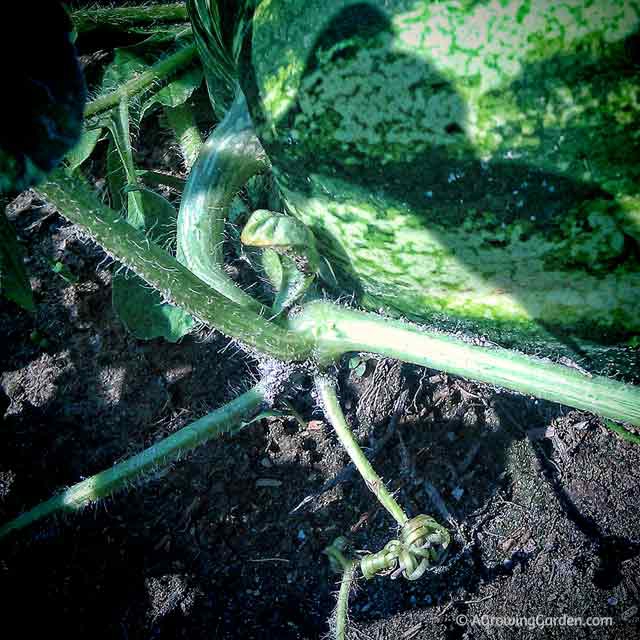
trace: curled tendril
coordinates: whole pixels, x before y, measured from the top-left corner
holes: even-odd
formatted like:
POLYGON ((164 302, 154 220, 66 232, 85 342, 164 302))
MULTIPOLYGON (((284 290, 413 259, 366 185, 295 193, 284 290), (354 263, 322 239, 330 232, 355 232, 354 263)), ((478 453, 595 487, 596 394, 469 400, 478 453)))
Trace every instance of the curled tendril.
POLYGON ((361 560, 360 567, 364 577, 368 580, 378 574, 383 575, 387 575, 393 572, 397 568, 399 555, 401 550, 401 544, 399 540, 390 540, 381 551, 364 556, 361 560))
POLYGON ((429 516, 422 514, 411 519, 402 527, 399 540, 394 539, 387 543, 381 551, 365 556, 360 563, 361 570, 365 578, 369 579, 378 574, 383 575, 390 575, 395 578, 401 575, 408 580, 418 580, 431 565, 440 563, 446 554, 450 539, 448 531, 429 516))

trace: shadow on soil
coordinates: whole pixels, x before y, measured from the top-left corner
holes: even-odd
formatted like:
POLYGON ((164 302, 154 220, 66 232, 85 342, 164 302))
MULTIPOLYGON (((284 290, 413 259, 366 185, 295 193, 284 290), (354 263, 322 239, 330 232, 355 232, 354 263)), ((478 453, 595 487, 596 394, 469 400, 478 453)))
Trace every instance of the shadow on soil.
MULTIPOLYGON (((17 623, 24 632, 64 632, 67 637, 152 638, 319 638, 325 631, 337 581, 321 551, 339 535, 348 534, 356 548, 378 550, 395 534, 392 523, 355 474, 291 513, 304 499, 342 471, 347 461, 329 428, 321 422, 309 394, 299 393, 293 402, 308 424, 305 430, 293 420, 274 419, 253 425, 235 438, 211 443, 135 488, 77 514, 42 523, 3 542, 1 573, 5 624, 17 623)), ((178 345, 139 342, 128 336, 112 313, 107 272, 100 251, 80 241, 55 219, 28 231, 37 214, 22 213, 17 226, 31 248, 39 312, 34 319, 1 301, 0 327, 7 340, 1 363, 4 417, 0 465, 3 521, 82 478, 134 453, 239 393, 250 377, 251 365, 216 336, 202 342, 189 338, 178 345), (62 258, 80 278, 77 284, 67 284, 50 270, 49 258, 62 258), (51 343, 43 350, 29 338, 36 327, 51 343)), ((529 425, 541 429, 563 413, 559 407, 501 393, 430 371, 420 371, 391 362, 366 360, 364 369, 341 368, 342 402, 361 442, 369 447, 375 465, 411 514, 448 509, 467 537, 484 532, 499 505, 510 500, 514 479, 507 470, 511 447, 527 437, 529 425)), ((502 561, 489 560, 476 544, 442 576, 428 576, 415 583, 376 578, 352 595, 351 616, 356 623, 382 624, 388 638, 396 636, 385 620, 445 606, 450 598, 474 599, 488 587, 529 569, 532 551, 515 547, 502 561)), ((620 562, 638 553, 637 546, 610 536, 602 549, 602 573, 614 582, 620 562)), ((567 516, 582 523, 578 508, 566 506, 567 516)), ((591 538, 597 537, 597 524, 589 525, 591 538)), ((559 494, 563 485, 551 478, 559 494)))

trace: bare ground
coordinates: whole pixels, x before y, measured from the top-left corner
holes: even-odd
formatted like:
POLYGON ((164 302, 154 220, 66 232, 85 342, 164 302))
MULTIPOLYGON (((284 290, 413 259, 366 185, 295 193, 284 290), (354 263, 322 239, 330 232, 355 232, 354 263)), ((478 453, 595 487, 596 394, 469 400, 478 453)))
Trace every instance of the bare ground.
MULTIPOLYGON (((412 515, 431 512, 442 520, 449 514, 460 531, 450 558, 467 545, 460 559, 414 583, 381 577, 358 585, 350 604, 353 637, 387 639, 568 637, 637 638, 640 624, 640 449, 609 432, 595 416, 425 370, 369 359, 362 376, 345 364, 340 371, 343 404, 361 442, 368 447, 377 468, 412 515), (535 616, 548 622, 564 615, 611 617, 611 626, 528 628, 535 616), (483 616, 521 617, 520 626, 503 627, 483 616)), ((392 522, 355 474, 316 496, 347 464, 346 456, 316 409, 308 380, 301 379, 293 403, 305 421, 274 417, 247 427, 239 436, 211 443, 133 488, 80 513, 32 527, 0 543, 0 586, 4 629, 17 627, 24 638, 51 632, 73 638, 320 638, 326 631, 337 582, 322 551, 337 535, 348 535, 357 549, 379 550, 395 532, 392 522)), ((110 279, 113 268, 102 261, 103 253, 28 193, 14 203, 11 216, 26 247, 39 311, 32 317, 5 301, 0 301, 0 412, 4 414, 0 452, 0 517, 4 521, 61 489, 128 456, 228 400, 250 384, 253 364, 217 334, 188 337, 179 344, 137 341, 126 333, 110 306, 110 279), (50 269, 56 260, 67 266, 67 281, 50 269)))

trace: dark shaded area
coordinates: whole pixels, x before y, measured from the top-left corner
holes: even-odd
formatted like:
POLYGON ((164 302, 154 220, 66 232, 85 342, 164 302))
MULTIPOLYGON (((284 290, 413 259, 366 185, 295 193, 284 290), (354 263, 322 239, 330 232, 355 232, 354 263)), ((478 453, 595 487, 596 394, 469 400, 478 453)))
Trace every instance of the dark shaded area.
POLYGON ((592 517, 583 513, 563 486, 557 471, 549 461, 549 454, 545 454, 545 449, 550 449, 548 444, 546 447, 540 446, 535 448, 537 458, 545 477, 551 486, 567 516, 594 545, 599 561, 594 573, 593 581, 598 588, 605 589, 611 588, 619 584, 623 580, 622 563, 640 556, 640 540, 634 540, 624 537, 604 534, 599 525, 592 517))
POLYGON ((44 2, 10 2, 3 9, 3 36, 0 42, 0 55, 3 61, 5 89, 14 97, 4 100, 2 118, 0 122, 0 170, 3 182, 10 181, 14 190, 19 191, 31 185, 38 179, 29 163, 33 163, 39 171, 46 172, 52 170, 79 138, 86 95, 84 81, 70 37, 71 25, 65 10, 57 0, 48 0, 44 2), (19 46, 12 34, 25 33, 19 46))

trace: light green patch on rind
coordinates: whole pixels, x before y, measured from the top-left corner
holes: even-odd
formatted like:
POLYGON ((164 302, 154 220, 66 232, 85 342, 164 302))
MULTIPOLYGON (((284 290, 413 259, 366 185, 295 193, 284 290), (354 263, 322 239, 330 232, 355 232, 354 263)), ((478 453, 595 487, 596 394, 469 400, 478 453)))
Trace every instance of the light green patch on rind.
MULTIPOLYGON (((609 265, 622 253, 625 232, 613 216, 606 215, 606 202, 586 215, 591 232, 583 233, 581 228, 585 215, 577 211, 567 215, 564 235, 548 238, 517 222, 495 229, 495 217, 488 212, 452 231, 435 223, 431 230, 405 220, 411 215, 399 207, 386 209, 386 220, 378 219, 374 203, 364 198, 347 202, 336 202, 317 189, 313 197, 300 198, 292 192, 284 192, 297 217, 313 227, 323 253, 331 253, 334 267, 344 276, 355 278, 369 296, 382 305, 397 309, 412 317, 450 315, 454 320, 478 320, 484 325, 518 324, 527 325, 536 320, 559 327, 587 324, 609 330, 621 325, 632 331, 640 331, 640 317, 637 312, 640 293, 640 268, 623 273, 610 270, 609 265)), ((330 191, 341 190, 324 179, 322 184, 330 191)))

